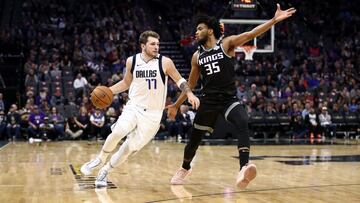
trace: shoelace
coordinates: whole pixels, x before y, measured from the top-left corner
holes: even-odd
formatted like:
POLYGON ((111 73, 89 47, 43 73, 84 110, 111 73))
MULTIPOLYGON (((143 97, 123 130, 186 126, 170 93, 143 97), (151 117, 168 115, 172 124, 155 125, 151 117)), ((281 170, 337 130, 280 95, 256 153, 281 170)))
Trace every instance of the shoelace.
POLYGON ((186 174, 187 171, 185 171, 181 169, 181 170, 178 171, 178 173, 181 178, 184 178, 186 174))

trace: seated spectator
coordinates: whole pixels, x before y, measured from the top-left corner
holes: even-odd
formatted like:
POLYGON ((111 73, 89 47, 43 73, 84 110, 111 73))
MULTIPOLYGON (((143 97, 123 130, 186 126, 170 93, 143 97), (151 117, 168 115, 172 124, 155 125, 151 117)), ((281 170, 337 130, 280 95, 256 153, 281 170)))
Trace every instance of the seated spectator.
POLYGON ((115 109, 113 107, 109 107, 108 111, 106 113, 105 119, 104 132, 104 136, 106 136, 111 133, 111 128, 113 124, 117 121, 118 117, 118 115, 116 113, 115 109))
POLYGON ((247 95, 246 88, 244 84, 242 84, 238 86, 237 90, 237 94, 236 94, 239 100, 243 102, 247 101, 248 99, 247 100, 247 95))
POLYGON ((164 110, 163 115, 160 123, 160 127, 155 137, 155 139, 159 140, 163 140, 167 138, 169 135, 169 133, 166 127, 167 123, 166 120, 167 116, 167 112, 165 111, 164 110))
POLYGON ((92 112, 94 107, 92 103, 90 101, 88 96, 84 95, 82 98, 82 100, 80 106, 83 107, 88 111, 86 112, 92 112))
POLYGON ((51 106, 56 106, 64 104, 64 96, 63 98, 61 90, 58 86, 55 90, 55 91, 51 98, 50 102, 51 106))
POLYGON ((311 107, 308 115, 306 115, 305 119, 305 123, 306 123, 309 129, 310 137, 310 139, 313 139, 316 134, 318 138, 321 138, 321 132, 319 118, 315 111, 316 110, 312 107, 311 107))
POLYGON ((79 111, 79 115, 73 119, 75 119, 75 121, 79 127, 83 130, 84 134, 88 134, 89 132, 90 122, 88 113, 87 109, 83 106, 81 107, 80 107, 79 111))
POLYGON ((323 129, 324 135, 327 137, 333 137, 335 134, 335 125, 332 125, 331 116, 328 112, 327 109, 327 107, 322 107, 322 110, 320 116, 319 114, 319 118, 320 124, 323 129))
POLYGON ((291 123, 290 123, 292 134, 292 138, 304 138, 307 132, 302 116, 300 111, 296 112, 293 112, 291 118, 291 123))
POLYGON ((20 125, 21 133, 25 139, 29 138, 29 134, 28 130, 29 126, 29 120, 30 114, 32 111, 33 106, 29 103, 25 103, 27 104, 19 111, 20 117, 20 125))
POLYGON ((39 85, 39 80, 37 75, 35 74, 33 69, 30 69, 28 74, 26 75, 25 80, 25 87, 29 87, 29 86, 33 87, 37 87, 38 83, 39 85))
POLYGON ((51 109, 49 103, 45 100, 41 100, 41 102, 39 106, 38 104, 39 109, 46 114, 49 114, 51 109))
POLYGON ((35 105, 33 108, 33 110, 31 114, 30 112, 29 121, 29 127, 28 129, 29 133, 29 137, 36 138, 40 138, 40 128, 39 128, 42 123, 44 123, 44 119, 45 115, 42 111, 40 111, 39 107, 35 105))
POLYGON ((113 100, 113 101, 110 107, 115 108, 113 109, 118 110, 122 104, 120 102, 118 95, 114 95, 113 100))
POLYGON ((7 134, 7 138, 12 140, 21 138, 20 137, 20 115, 17 110, 17 106, 16 104, 12 104, 7 115, 7 131, 6 129, 7 134))
POLYGON ((55 139, 59 139, 61 140, 63 139, 65 135, 65 131, 64 126, 65 121, 62 115, 58 113, 56 107, 52 107, 51 109, 51 113, 49 115, 50 123, 54 125, 54 127, 55 139))
POLYGON ((40 135, 41 139, 42 139, 46 141, 54 140, 56 137, 55 132, 55 128, 53 124, 51 123, 50 122, 49 117, 45 116, 44 119, 43 124, 42 122, 39 126, 40 131, 40 135))
POLYGON ((49 94, 48 96, 48 93, 47 88, 41 88, 40 92, 39 93, 37 97, 36 95, 35 103, 36 105, 40 105, 42 101, 46 101, 49 105, 51 98, 49 94))
POLYGON ((88 81, 90 89, 91 90, 92 90, 97 86, 101 85, 101 81, 98 76, 94 73, 92 73, 88 81))
POLYGON ((68 118, 65 129, 65 132, 68 139, 79 139, 83 135, 83 131, 76 121, 75 122, 75 117, 71 117, 69 118, 68 118))
POLYGON ((4 94, 0 93, 0 110, 6 111, 5 110, 5 104, 3 99, 3 95, 4 94))
POLYGON ((4 110, 0 110, 0 141, 4 136, 5 138, 5 132, 7 124, 7 122, 4 110))
POLYGON ((94 113, 90 115, 90 139, 93 138, 103 138, 103 127, 105 123, 105 117, 103 113, 102 113, 100 109, 95 109, 94 113))
POLYGON ((189 135, 189 130, 191 129, 192 125, 191 121, 190 116, 187 112, 188 111, 188 107, 185 105, 181 105, 180 107, 180 111, 176 116, 176 121, 178 128, 178 134, 181 136, 177 138, 179 139, 183 139, 187 138, 188 133, 189 135))
POLYGON ((82 96, 86 93, 86 89, 88 85, 88 82, 85 77, 83 77, 81 73, 78 73, 75 80, 74 81, 73 86, 75 90, 75 94, 76 98, 82 98, 82 96))

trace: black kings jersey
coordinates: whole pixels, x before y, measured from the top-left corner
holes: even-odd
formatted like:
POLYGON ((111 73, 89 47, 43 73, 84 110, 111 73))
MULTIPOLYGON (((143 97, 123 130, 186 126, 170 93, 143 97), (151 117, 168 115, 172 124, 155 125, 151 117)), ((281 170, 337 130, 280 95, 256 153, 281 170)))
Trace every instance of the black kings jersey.
POLYGON ((200 46, 198 50, 198 58, 197 62, 201 70, 201 77, 202 87, 201 91, 202 95, 202 100, 205 100, 206 103, 225 102, 230 100, 236 98, 235 76, 235 72, 234 67, 235 62, 234 58, 227 55, 224 51, 222 47, 222 40, 219 40, 213 48, 209 50, 205 50, 203 46, 200 46))

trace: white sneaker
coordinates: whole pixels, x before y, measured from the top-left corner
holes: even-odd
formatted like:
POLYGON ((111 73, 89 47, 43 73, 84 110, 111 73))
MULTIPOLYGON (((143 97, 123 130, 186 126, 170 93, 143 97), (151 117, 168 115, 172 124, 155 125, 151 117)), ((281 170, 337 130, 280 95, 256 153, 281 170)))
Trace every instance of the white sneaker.
POLYGON ((86 175, 90 175, 93 169, 97 168, 103 165, 102 160, 98 157, 96 157, 96 158, 86 163, 82 166, 80 170, 82 174, 86 175))
POLYGON ((104 169, 101 169, 98 174, 95 181, 95 186, 96 188, 103 187, 107 187, 107 179, 108 171, 104 169))

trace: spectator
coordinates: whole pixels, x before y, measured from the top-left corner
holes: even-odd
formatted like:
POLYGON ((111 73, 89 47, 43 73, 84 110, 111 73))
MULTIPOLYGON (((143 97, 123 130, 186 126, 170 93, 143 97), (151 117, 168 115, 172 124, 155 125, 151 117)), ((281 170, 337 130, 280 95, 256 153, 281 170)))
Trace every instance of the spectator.
POLYGON ((329 137, 333 137, 335 134, 335 125, 332 125, 331 116, 328 112, 327 109, 328 108, 324 106, 325 107, 322 107, 321 115, 320 113, 319 118, 320 124, 323 129, 324 136, 329 137))
POLYGON ((42 122, 39 126, 41 138, 46 141, 50 141, 55 139, 56 137, 55 132, 55 128, 53 124, 49 122, 49 117, 45 116, 44 119, 43 124, 42 122))
POLYGON ((4 136, 5 138, 5 134, 7 123, 6 117, 4 111, 5 110, 0 110, 0 138, 1 140, 4 136))
POLYGON ((19 139, 20 137, 20 115, 17 110, 17 106, 16 104, 12 104, 7 115, 7 131, 6 129, 7 134, 7 138, 10 140, 19 139))
POLYGON ((37 74, 36 76, 33 69, 30 69, 28 74, 26 75, 25 80, 25 87, 32 87, 36 88, 37 87, 39 83, 39 78, 38 80, 37 74))
POLYGON ((87 109, 83 106, 79 108, 79 114, 78 116, 74 118, 77 125, 83 130, 84 134, 89 134, 89 131, 90 121, 87 109))
POLYGON ((311 107, 308 115, 306 115, 305 119, 305 123, 306 123, 309 129, 310 137, 310 139, 313 139, 316 134, 317 136, 317 138, 321 138, 320 126, 319 117, 316 113, 314 108, 312 107, 311 107))
POLYGON ((86 93, 86 89, 88 85, 88 82, 85 77, 83 77, 81 73, 78 73, 75 80, 74 81, 73 86, 75 90, 76 99, 77 98, 82 98, 82 96, 86 93))
POLYGON ((97 86, 101 85, 101 82, 98 76, 94 73, 92 73, 88 81, 90 89, 92 90, 97 86))
POLYGON ((55 90, 55 91, 51 98, 50 102, 51 106, 56 106, 65 104, 64 103, 64 97, 62 95, 61 90, 58 86, 55 90))
POLYGON ((180 111, 177 115, 176 117, 176 121, 178 128, 178 134, 181 136, 177 138, 179 139, 183 139, 187 138, 188 133, 189 135, 189 130, 191 129, 192 125, 191 121, 190 116, 187 112, 188 111, 188 107, 185 105, 181 105, 180 107, 180 111))
POLYGON ((308 102, 306 102, 305 107, 305 108, 302 112, 302 117, 304 120, 309 113, 311 108, 311 106, 309 102, 308 102))
POLYGON ((242 84, 238 86, 237 91, 237 96, 240 101, 245 102, 249 99, 247 99, 247 94, 245 85, 243 84, 242 84))
POLYGON ((77 123, 75 120, 75 117, 69 117, 66 124, 66 128, 65 132, 67 136, 67 138, 72 139, 76 139, 80 138, 83 134, 83 130, 81 128, 77 123))
POLYGON ((91 133, 90 131, 91 138, 100 138, 104 139, 103 134, 103 127, 105 123, 105 117, 103 113, 102 113, 100 109, 95 109, 94 113, 90 115, 90 125, 91 123, 90 129, 91 133))
POLYGON ((40 130, 39 128, 42 123, 44 123, 44 119, 45 115, 42 111, 40 111, 39 107, 35 105, 33 108, 33 110, 31 114, 30 112, 29 121, 29 127, 28 129, 29 133, 29 137, 33 137, 40 138, 40 130))
POLYGON ((64 125, 65 121, 62 115, 59 114, 56 107, 55 106, 51 108, 51 112, 48 116, 51 124, 55 125, 54 126, 55 139, 57 139, 62 140, 65 136, 65 132, 64 125))
POLYGON ((111 128, 113 124, 117 121, 118 115, 116 113, 115 109, 113 107, 109 107, 108 112, 107 110, 105 118, 104 133, 102 134, 107 135, 111 133, 111 128))
POLYGON ((46 101, 46 103, 50 104, 50 100, 51 98, 49 94, 48 96, 48 92, 47 88, 44 87, 43 89, 42 87, 39 93, 36 97, 35 102, 36 105, 39 105, 43 102, 41 101, 46 101))
POLYGON ((0 110, 6 111, 5 110, 5 103, 4 102, 3 95, 4 94, 0 93, 0 110))
POLYGON ((296 138, 294 139, 300 138, 304 138, 307 132, 304 121, 303 119, 300 111, 292 113, 290 126, 291 128, 292 138, 296 138))

